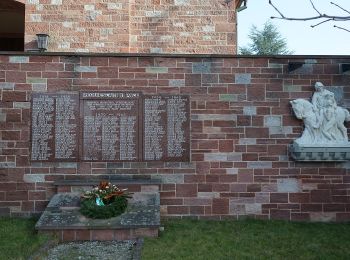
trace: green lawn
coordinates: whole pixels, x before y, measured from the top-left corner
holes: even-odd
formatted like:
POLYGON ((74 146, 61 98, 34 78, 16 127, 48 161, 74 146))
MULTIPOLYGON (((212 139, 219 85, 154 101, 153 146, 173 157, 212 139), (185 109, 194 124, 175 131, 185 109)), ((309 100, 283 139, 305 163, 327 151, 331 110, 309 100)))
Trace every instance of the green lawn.
POLYGON ((212 221, 180 220, 169 220, 164 223, 165 231, 161 233, 160 238, 156 239, 146 239, 143 249, 142 256, 142 260, 169 259, 211 259, 215 260, 228 259, 345 259, 350 259, 350 224, 299 223, 294 223, 279 221, 260 221, 254 220, 224 221, 220 222, 212 221))
MULTIPOLYGON (((350 259, 350 224, 294 223, 279 221, 263 221, 251 220, 229 221, 200 221, 185 219, 187 220, 169 220, 164 222, 165 231, 161 232, 160 237, 156 239, 145 239, 142 255, 142 260, 191 259, 211 259, 215 260, 228 259, 327 259, 350 259)), ((35 220, 30 219, 0 218, 0 259, 26 259, 45 243, 48 238, 37 234, 34 229, 35 220)))
POLYGON ((0 218, 0 259, 27 259, 31 255, 42 245, 49 239, 45 236, 37 234, 34 228, 36 221, 35 219, 28 219, 6 218, 0 218))

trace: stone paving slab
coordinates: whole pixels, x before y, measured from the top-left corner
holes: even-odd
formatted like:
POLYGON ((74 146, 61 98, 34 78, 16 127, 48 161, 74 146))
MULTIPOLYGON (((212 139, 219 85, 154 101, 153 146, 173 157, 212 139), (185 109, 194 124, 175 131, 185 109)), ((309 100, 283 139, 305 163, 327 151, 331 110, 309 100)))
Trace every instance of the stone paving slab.
POLYGON ((30 258, 32 260, 67 260, 65 259, 74 260, 91 260, 95 259, 112 260, 141 260, 141 253, 143 242, 142 238, 137 240, 115 241, 107 241, 77 242, 73 242, 56 245, 48 249, 43 250, 30 258))

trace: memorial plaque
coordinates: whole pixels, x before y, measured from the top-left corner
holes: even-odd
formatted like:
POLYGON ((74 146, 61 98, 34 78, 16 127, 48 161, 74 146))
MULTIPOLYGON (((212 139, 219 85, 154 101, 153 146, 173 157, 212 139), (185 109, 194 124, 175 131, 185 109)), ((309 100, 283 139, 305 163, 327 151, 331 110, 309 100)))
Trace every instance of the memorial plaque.
POLYGON ((189 97, 187 96, 175 95, 154 95, 150 96, 145 96, 143 102, 144 115, 143 120, 143 160, 148 161, 158 160, 161 161, 189 161, 190 153, 190 136, 189 132, 190 128, 190 110, 189 97))
POLYGON ((95 92, 82 92, 74 94, 62 94, 34 93, 32 97, 31 156, 32 161, 163 161, 190 161, 190 106, 189 97, 184 95, 143 95, 137 92, 97 91, 95 92))
POLYGON ((141 94, 136 92, 80 92, 81 108, 83 120, 82 160, 89 161, 136 161, 140 160, 139 150, 140 144, 140 134, 139 127, 141 94))
POLYGON ((79 155, 78 148, 79 132, 78 128, 79 114, 79 98, 78 94, 58 94, 34 93, 32 96, 32 114, 31 137, 31 161, 76 161, 79 155))

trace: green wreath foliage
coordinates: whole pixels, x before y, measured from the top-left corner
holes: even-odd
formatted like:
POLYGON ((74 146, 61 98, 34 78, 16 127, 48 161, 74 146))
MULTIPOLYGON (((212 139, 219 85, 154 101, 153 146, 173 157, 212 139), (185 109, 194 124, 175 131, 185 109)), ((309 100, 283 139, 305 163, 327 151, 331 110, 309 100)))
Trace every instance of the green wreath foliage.
POLYGON ((113 202, 103 206, 100 206, 96 205, 95 199, 86 199, 81 202, 81 206, 80 211, 81 214, 87 217, 95 219, 106 219, 118 216, 125 212, 127 205, 128 202, 126 197, 123 196, 119 196, 114 198, 113 202))

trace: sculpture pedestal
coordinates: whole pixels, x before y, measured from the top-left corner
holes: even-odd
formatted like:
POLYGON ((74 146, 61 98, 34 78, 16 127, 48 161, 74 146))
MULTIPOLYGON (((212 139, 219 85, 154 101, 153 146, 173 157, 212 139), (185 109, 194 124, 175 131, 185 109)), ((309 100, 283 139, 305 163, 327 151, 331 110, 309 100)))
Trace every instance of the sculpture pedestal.
POLYGON ((321 145, 323 146, 311 145, 300 145, 295 142, 289 147, 291 156, 297 161, 330 161, 328 162, 335 161, 345 161, 350 160, 350 144, 328 145, 330 146, 321 145))

